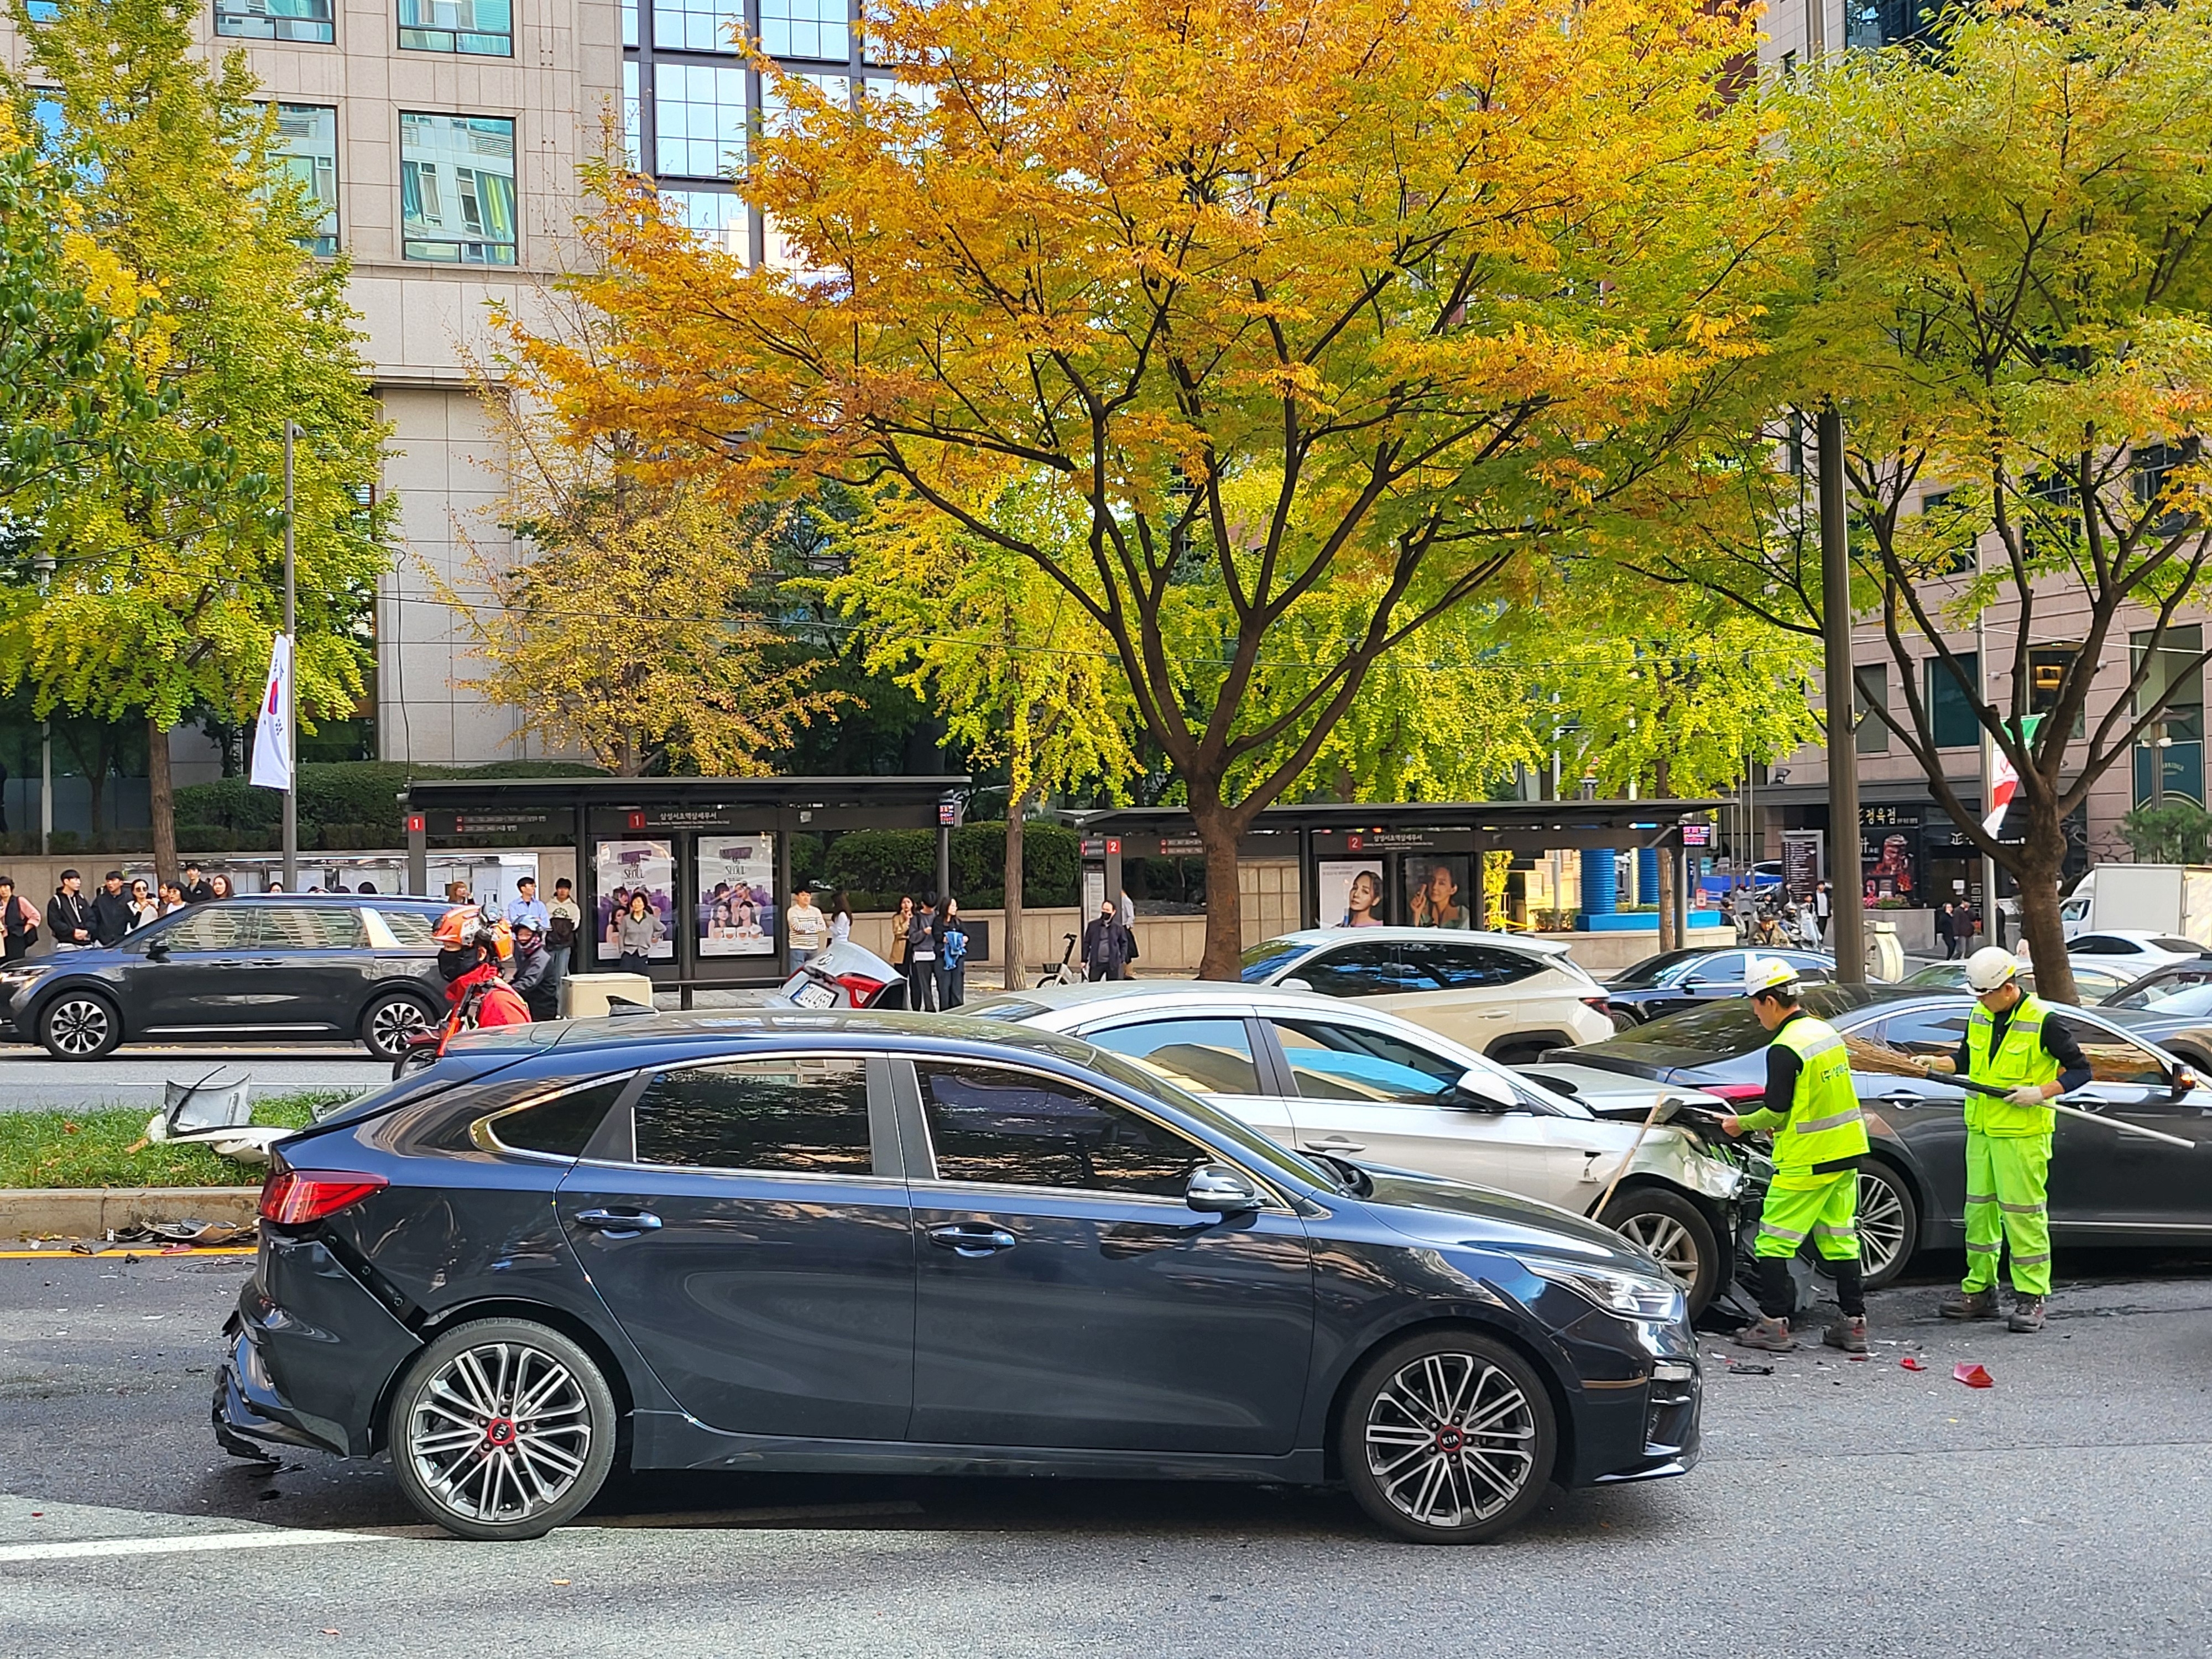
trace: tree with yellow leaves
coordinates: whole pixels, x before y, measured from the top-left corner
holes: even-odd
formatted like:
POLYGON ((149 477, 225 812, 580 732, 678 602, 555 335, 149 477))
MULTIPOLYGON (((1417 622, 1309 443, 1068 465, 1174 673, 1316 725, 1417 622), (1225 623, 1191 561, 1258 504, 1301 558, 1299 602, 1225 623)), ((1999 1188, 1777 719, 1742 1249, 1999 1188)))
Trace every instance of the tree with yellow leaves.
POLYGON ((556 338, 525 343, 573 432, 632 431, 656 459, 741 504, 833 477, 863 483, 888 476, 970 537, 1033 563, 1107 642, 1146 733, 1176 770, 1207 857, 1206 975, 1234 976, 1240 942, 1236 845, 1259 811, 1309 769, 1387 653, 1487 589, 1511 598, 1516 567, 1661 454, 1744 331, 1739 293, 1764 239, 1759 112, 1716 91, 1751 33, 1738 11, 1684 0, 886 0, 870 13, 869 47, 902 95, 835 103, 808 82, 775 76, 786 118, 753 149, 746 192, 772 219, 789 268, 748 270, 660 215, 649 185, 614 169, 601 174, 607 211, 587 229, 598 262, 574 290, 613 321, 612 351, 590 360, 556 338), (994 521, 988 507, 1014 479, 1040 479, 1078 535, 1047 540, 994 521), (1255 480, 1265 499, 1231 507, 1255 480))

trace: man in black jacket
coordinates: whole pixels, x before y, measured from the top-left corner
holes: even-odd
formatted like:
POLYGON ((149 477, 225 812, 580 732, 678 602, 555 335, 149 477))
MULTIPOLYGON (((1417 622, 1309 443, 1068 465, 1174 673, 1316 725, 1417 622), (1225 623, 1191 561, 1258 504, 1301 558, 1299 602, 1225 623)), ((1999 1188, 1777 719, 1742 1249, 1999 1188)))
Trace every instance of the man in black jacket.
POLYGON ((551 1020, 558 1015, 558 981, 550 975, 551 961, 535 925, 526 920, 513 926, 514 948, 510 988, 523 999, 533 1021, 551 1020))
POLYGON ((1109 897, 1102 902, 1099 914, 1086 927, 1082 943, 1082 954, 1086 979, 1093 981, 1124 979, 1126 966, 1131 957, 1131 934, 1121 921, 1115 902, 1109 897))
POLYGON ((61 873, 60 883, 46 909, 48 932, 56 946, 64 950, 86 948, 94 943, 95 920, 91 902, 81 893, 81 875, 76 869, 65 869, 61 873))
POLYGON ((137 922, 125 888, 123 872, 112 869, 104 878, 103 888, 93 902, 94 942, 106 947, 118 944, 137 922))
POLYGON ((184 867, 183 878, 180 884, 184 902, 189 905, 211 901, 214 896, 212 887, 204 878, 200 866, 194 861, 188 861, 184 867))

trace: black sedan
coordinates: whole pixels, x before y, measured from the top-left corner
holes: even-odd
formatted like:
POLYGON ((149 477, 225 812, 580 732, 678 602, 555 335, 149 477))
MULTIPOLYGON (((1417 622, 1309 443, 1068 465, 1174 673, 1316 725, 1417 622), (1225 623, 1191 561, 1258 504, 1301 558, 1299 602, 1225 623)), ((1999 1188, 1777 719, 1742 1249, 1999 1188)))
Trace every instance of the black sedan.
POLYGON ((580 1511, 614 1467, 1320 1481, 1341 1479, 1382 1526, 1416 1541, 1474 1541, 1512 1528, 1541 1502, 1544 1489, 1680 1474, 1697 1455, 1700 1373, 1680 1292, 1654 1261, 1613 1234, 1552 1207, 1474 1187, 1290 1153, 1136 1065, 1072 1040, 951 1017, 776 1012, 733 1016, 655 1016, 483 1031, 457 1042, 440 1063, 279 1144, 262 1200, 263 1239, 216 1397, 217 1437, 390 1455, 401 1489, 425 1517, 470 1538, 535 1537, 580 1511))
POLYGON ((384 896, 270 895, 197 904, 136 930, 113 946, 60 951, 0 969, 0 1036, 42 1043, 57 1060, 100 1059, 125 1041, 359 1040, 379 1059, 397 1060, 410 1037, 444 1013, 444 985, 436 968, 433 930, 447 907, 440 902, 384 896))
MULTIPOLYGON (((2195 1141, 2194 1152, 2061 1115, 2051 1166, 2050 1213, 2052 1235, 2064 1243, 2212 1243, 2212 1094, 2175 1055, 2149 1043, 2105 1011, 2064 1008, 2057 1015, 2103 1060, 2140 1062, 2122 1082, 2092 1081, 2066 1103, 2195 1141)), ((1964 1234, 1964 1127, 1961 1091, 1934 1082, 1855 1071, 1853 1082, 1869 1114, 1873 1150, 1862 1167, 1860 1222, 1868 1285, 1893 1283, 1919 1249, 1960 1246, 1964 1234)), ((1739 998, 1643 1025, 1597 1044, 1561 1052, 1576 1063, 1697 1087, 1733 1100, 1749 1101, 1763 1093, 1767 1037, 1747 1001, 1739 998)), ((1916 1054, 1951 1054, 1962 1038, 1972 1005, 1966 996, 1896 988, 1810 987, 1805 1006, 1843 1031, 1916 1054)))
POLYGON ((1740 948, 1692 947, 1662 952, 1643 959, 1608 979, 1605 985, 1607 1006, 1619 1030, 1713 1001, 1742 996, 1748 957, 1778 958, 1798 969, 1803 984, 1825 984, 1832 981, 1835 963, 1827 955, 1796 949, 1749 950, 1740 948))

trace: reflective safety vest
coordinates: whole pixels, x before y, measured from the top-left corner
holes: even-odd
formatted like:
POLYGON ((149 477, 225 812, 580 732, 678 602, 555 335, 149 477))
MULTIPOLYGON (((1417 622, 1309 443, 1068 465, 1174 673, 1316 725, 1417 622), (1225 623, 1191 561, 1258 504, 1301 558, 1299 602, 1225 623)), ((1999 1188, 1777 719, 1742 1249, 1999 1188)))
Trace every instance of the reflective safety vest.
MULTIPOLYGON (((1978 1001, 1972 1012, 1967 1030, 1968 1075, 1973 1080, 2009 1091, 2025 1085, 2045 1085, 2059 1079, 2060 1062, 2045 1049, 2041 1034, 2047 1007, 2033 995, 2024 996, 2013 1010, 2002 1038, 1990 1053, 1995 1019, 1978 1001)), ((2020 1138, 2052 1134, 2057 1115, 2048 1106, 2017 1106, 2001 1097, 1975 1093, 1968 1096, 1965 1109, 1966 1127, 1995 1137, 2020 1138)))
POLYGON ((1772 1140, 1777 1178, 1802 1173, 1818 1164, 1866 1154, 1869 1143, 1851 1079, 1844 1040, 1832 1026, 1807 1014, 1789 1021, 1771 1040, 1798 1055, 1800 1066, 1787 1123, 1777 1129, 1772 1140))

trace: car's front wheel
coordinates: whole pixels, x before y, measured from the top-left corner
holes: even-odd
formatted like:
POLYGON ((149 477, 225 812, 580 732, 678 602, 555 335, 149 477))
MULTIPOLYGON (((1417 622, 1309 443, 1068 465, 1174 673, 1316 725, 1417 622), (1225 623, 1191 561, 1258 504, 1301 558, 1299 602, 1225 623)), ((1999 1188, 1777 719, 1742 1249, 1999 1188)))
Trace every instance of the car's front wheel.
POLYGON ((1340 1463, 1356 1500, 1371 1518, 1400 1538, 1423 1543, 1475 1543, 1501 1535, 1526 1520, 1540 1503, 1553 1469, 1557 1429, 1550 1397, 1528 1364, 1509 1346, 1470 1330, 1456 1329, 1416 1334, 1389 1346, 1362 1368, 1346 1396, 1339 1440, 1340 1463))
POLYGON ((51 1000, 37 1017, 40 1039, 51 1055, 58 1060, 76 1060, 97 1059, 111 1052, 121 1041, 122 1027, 118 1010, 107 998, 91 991, 66 990, 51 1000))
POLYGON ((379 994, 364 1010, 359 1026, 360 1037, 374 1057, 387 1061, 397 1061, 409 1050, 409 1039, 428 1030, 433 1016, 422 1000, 401 991, 379 994))
POLYGON ((596 1495, 612 1466, 617 1430, 615 1402, 599 1368, 576 1342, 550 1328, 524 1320, 495 1319, 469 1322, 440 1335, 416 1356, 392 1394, 386 1425, 394 1468, 404 1496, 425 1518, 464 1538, 497 1540, 537 1538, 574 1516, 596 1495))
POLYGON ((1649 1251, 1682 1288, 1692 1319, 1701 1314, 1718 1291, 1722 1276, 1722 1252, 1711 1223, 1696 1204, 1683 1194, 1662 1188, 1644 1186, 1618 1192, 1596 1219, 1649 1251))

